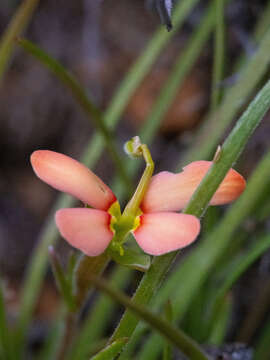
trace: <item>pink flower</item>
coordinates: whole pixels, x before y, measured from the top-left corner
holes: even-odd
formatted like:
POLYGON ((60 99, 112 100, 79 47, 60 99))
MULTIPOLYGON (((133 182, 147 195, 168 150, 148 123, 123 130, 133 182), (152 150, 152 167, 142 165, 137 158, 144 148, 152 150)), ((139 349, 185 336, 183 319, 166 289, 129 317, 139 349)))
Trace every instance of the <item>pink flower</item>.
MULTIPOLYGON (((57 226, 62 236, 73 246, 89 256, 96 256, 105 251, 111 241, 116 243, 119 238, 123 240, 128 233, 132 232, 139 246, 147 253, 153 255, 161 255, 182 248, 193 242, 199 234, 200 228, 200 221, 194 216, 172 212, 183 208, 210 166, 211 162, 200 161, 192 163, 185 167, 183 172, 176 174, 165 172, 159 173, 152 178, 144 199, 141 205, 141 209, 136 216, 124 218, 121 214, 119 204, 114 194, 107 185, 84 165, 65 155, 46 150, 34 151, 31 157, 31 164, 36 174, 39 178, 58 190, 63 191, 72 195, 93 208, 78 208, 62 209, 56 212, 55 218, 57 226)), ((245 180, 235 171, 231 169, 212 199, 213 204, 222 204, 234 200, 243 190, 245 186, 245 180)))

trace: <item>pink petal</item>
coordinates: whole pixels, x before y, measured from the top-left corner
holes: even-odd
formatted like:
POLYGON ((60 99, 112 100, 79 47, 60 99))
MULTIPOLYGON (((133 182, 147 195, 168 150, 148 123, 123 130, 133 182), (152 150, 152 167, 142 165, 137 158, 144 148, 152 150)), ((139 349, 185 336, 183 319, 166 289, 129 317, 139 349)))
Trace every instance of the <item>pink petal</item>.
POLYGON ((111 217, 107 212, 95 209, 77 208, 60 209, 56 212, 55 219, 57 226, 62 236, 72 246, 80 250, 88 256, 97 256, 104 252, 113 237, 113 234, 109 226, 111 217))
MULTIPOLYGON (((141 205, 142 212, 178 211, 182 209, 186 206, 194 192, 212 164, 210 161, 195 161, 183 168, 183 171, 177 174, 169 172, 163 172, 159 173, 152 178, 148 189, 141 205)), ((230 169, 225 178, 212 198, 210 204, 213 205, 219 205, 229 203, 239 197, 245 188, 246 183, 243 177, 239 173, 232 169, 230 169)))
POLYGON ((97 176, 85 166, 77 161, 65 155, 56 152, 45 150, 37 150, 31 156, 31 164, 37 176, 42 180, 58 190, 68 193, 95 208, 103 210, 107 210, 116 199, 115 196, 108 186, 103 183, 101 179, 97 176))
POLYGON ((140 225, 133 233, 138 244, 143 250, 145 252, 152 255, 162 255, 175 250, 185 247, 194 241, 200 232, 200 222, 195 216, 183 214, 165 212, 163 213, 144 214, 140 216, 140 225))

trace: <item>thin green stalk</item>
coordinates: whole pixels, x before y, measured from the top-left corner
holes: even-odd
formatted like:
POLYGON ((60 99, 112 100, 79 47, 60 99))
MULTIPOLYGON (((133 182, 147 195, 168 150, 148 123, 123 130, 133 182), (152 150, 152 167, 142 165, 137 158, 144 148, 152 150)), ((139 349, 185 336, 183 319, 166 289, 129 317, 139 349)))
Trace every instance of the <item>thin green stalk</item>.
POLYGON ((220 85, 223 78, 224 67, 225 49, 225 25, 224 20, 225 4, 224 0, 214 0, 215 10, 215 26, 214 47, 214 51, 213 70, 212 81, 211 102, 210 111, 214 111, 217 107, 219 103, 221 96, 221 89, 220 85))
MULTIPOLYGON (((150 111, 150 112, 140 130, 139 137, 149 146, 152 142, 154 137, 160 126, 162 120, 171 105, 188 74, 199 56, 203 47, 208 39, 213 28, 215 19, 215 7, 212 5, 207 11, 197 28, 191 36, 185 49, 181 51, 172 69, 168 78, 150 111)), ((129 174, 134 175, 140 166, 138 162, 125 161, 129 174)), ((119 198, 123 197, 125 194, 125 189, 121 187, 117 177, 112 186, 119 198)))
MULTIPOLYGON (((131 97, 143 79, 162 50, 182 24, 193 8, 200 0, 187 0, 179 2, 174 11, 174 30, 168 34, 162 27, 156 32, 143 53, 129 71, 120 85, 104 115, 105 123, 112 128, 115 127, 131 97)), ((72 207, 73 201, 68 195, 61 195, 54 208, 51 212, 38 240, 38 244, 34 251, 32 259, 27 269, 23 285, 20 309, 19 321, 20 337, 24 337, 30 322, 41 284, 48 262, 47 247, 54 244, 58 236, 58 232, 52 219, 56 210, 63 207, 72 207)), ((99 135, 95 135, 86 148, 80 160, 89 167, 94 167, 101 154, 103 147, 103 138, 99 135)))
MULTIPOLYGON (((263 116, 270 106, 270 82, 268 82, 259 93, 239 120, 225 142, 223 146, 220 158, 211 168, 197 189, 184 212, 198 217, 202 216, 212 196, 230 168, 238 158, 249 138, 260 122, 263 116)), ((148 304, 154 293, 160 285, 162 280, 176 256, 178 252, 171 253, 155 258, 152 265, 149 270, 144 276, 132 300, 139 304, 148 304)), ((127 310, 113 335, 113 340, 125 336, 130 337, 137 326, 138 320, 127 310)), ((216 248, 209 250, 209 256, 214 259, 214 252, 216 248)), ((204 258, 200 255, 198 262, 204 264, 204 258)), ((193 282, 189 280, 184 282, 188 286, 193 282)), ((226 227, 225 233, 229 233, 226 227)), ((199 265, 196 263, 196 271, 199 265)), ((185 275, 190 272, 185 272, 185 275)))
POLYGON ((199 153, 200 158, 205 159, 209 158, 221 139, 222 135, 231 123, 238 111, 240 110, 254 90, 266 72, 270 61, 270 55, 269 51, 270 45, 270 30, 269 28, 265 35, 261 41, 256 52, 249 61, 242 69, 239 74, 239 79, 236 84, 231 87, 227 92, 221 104, 215 112, 210 114, 210 116, 205 120, 192 141, 193 146, 181 159, 181 163, 187 163, 197 158, 199 153))
MULTIPOLYGON (((196 360, 209 360, 208 356, 204 352, 196 342, 188 336, 181 330, 174 326, 166 319, 155 314, 150 311, 146 307, 141 304, 139 306, 136 302, 132 302, 131 299, 118 289, 114 289, 108 282, 100 278, 92 277, 91 281, 96 288, 109 296, 116 301, 123 305, 135 314, 135 316, 146 322, 154 329, 160 333, 165 338, 178 348, 180 351, 191 359, 196 360)), ((118 349, 121 350, 122 348, 118 349)))
POLYGON ((1 85, 1 80, 8 67, 10 60, 14 50, 14 39, 21 34, 28 25, 32 17, 33 13, 39 4, 39 0, 24 0, 18 8, 10 23, 3 34, 0 41, 0 83, 1 85))
POLYGON ((122 185, 126 187, 128 191, 131 191, 131 182, 129 177, 123 164, 122 159, 115 144, 115 138, 111 131, 105 123, 102 113, 95 105, 89 97, 87 93, 71 73, 66 70, 61 64, 42 50, 36 45, 25 39, 18 39, 18 44, 28 53, 40 62, 60 80, 64 86, 70 90, 73 96, 81 106, 88 118, 90 118, 94 123, 95 127, 102 137, 103 137, 104 143, 107 148, 109 156, 111 156, 120 178, 122 185))

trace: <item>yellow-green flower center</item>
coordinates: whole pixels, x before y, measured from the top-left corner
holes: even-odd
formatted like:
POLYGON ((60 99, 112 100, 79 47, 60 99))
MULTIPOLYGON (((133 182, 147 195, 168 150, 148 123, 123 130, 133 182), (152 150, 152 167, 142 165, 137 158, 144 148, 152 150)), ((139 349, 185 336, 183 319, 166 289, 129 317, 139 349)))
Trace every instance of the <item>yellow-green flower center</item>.
POLYGON ((108 210, 108 212, 111 216, 110 224, 110 228, 114 235, 111 244, 113 247, 118 249, 121 255, 123 250, 121 246, 124 243, 129 232, 134 231, 140 224, 140 216, 142 212, 139 208, 136 215, 126 214, 125 213, 121 214, 121 210, 118 201, 115 201, 108 210))

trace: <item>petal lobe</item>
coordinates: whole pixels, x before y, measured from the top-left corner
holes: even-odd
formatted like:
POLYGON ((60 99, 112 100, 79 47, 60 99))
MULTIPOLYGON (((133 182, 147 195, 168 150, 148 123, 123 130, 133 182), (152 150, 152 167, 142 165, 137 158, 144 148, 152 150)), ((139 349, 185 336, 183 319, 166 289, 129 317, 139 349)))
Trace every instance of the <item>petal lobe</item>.
POLYGON ((80 250, 88 256, 97 256, 104 252, 113 237, 113 234, 109 226, 111 217, 107 212, 95 209, 77 208, 70 208, 68 209, 62 209, 57 211, 55 217, 56 224, 63 238, 68 241, 70 245, 80 250))
MULTIPOLYGON (((182 172, 176 174, 169 172, 161 172, 154 176, 152 178, 142 203, 141 208, 143 212, 178 211, 184 208, 188 203, 191 197, 213 163, 209 161, 195 161, 184 167, 182 172)), ((230 169, 211 200, 209 205, 220 205, 230 203, 239 197, 244 190, 246 183, 244 179, 238 172, 233 169, 230 169)))
POLYGON ((172 251, 175 251, 188 245, 194 241, 200 232, 200 222, 196 217, 191 215, 164 212, 160 213, 144 214, 140 216, 140 225, 133 233, 138 244, 143 250, 145 252, 151 255, 162 255, 172 251))
POLYGON ((37 150, 31 156, 31 163, 34 171, 39 178, 53 187, 58 190, 68 193, 95 208, 103 210, 107 210, 116 199, 116 197, 107 185, 103 183, 101 179, 98 177, 84 165, 68 156, 55 152, 47 150, 37 150))

